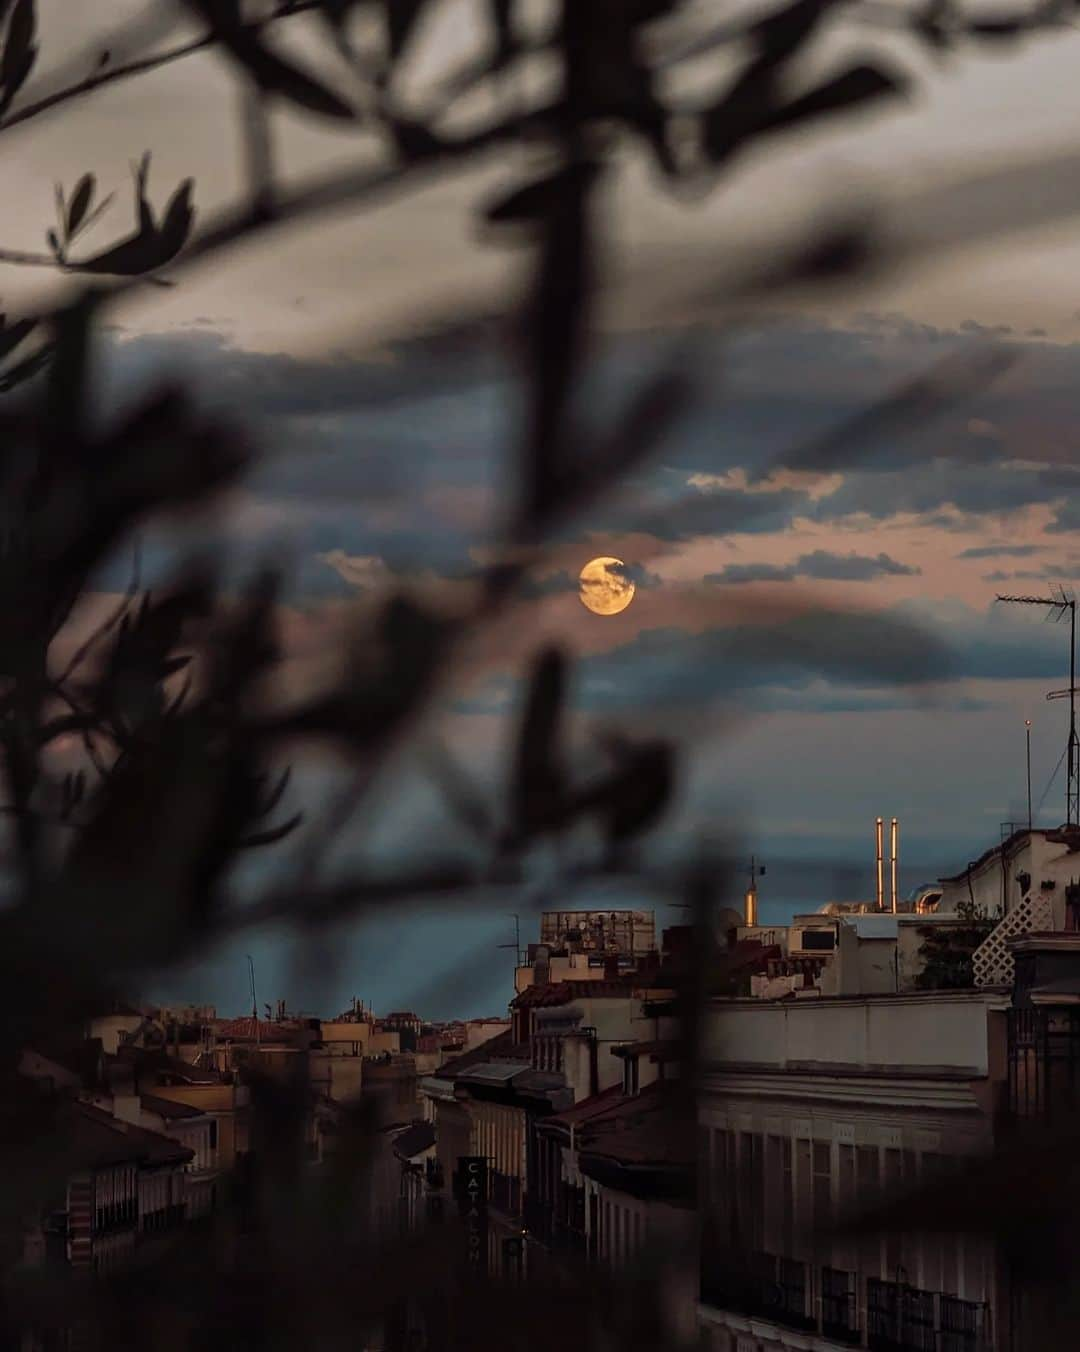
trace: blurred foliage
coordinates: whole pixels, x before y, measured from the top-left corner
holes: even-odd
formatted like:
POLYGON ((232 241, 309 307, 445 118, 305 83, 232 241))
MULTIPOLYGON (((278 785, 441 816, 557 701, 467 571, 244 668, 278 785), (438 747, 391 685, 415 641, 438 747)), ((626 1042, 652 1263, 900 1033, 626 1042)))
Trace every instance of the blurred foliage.
MULTIPOLYGON (((913 78, 879 58, 837 63, 807 87, 797 75, 809 43, 853 8, 833 0, 805 0, 719 24, 676 0, 558 0, 550 30, 526 36, 513 0, 490 0, 487 53, 444 75, 423 111, 403 95, 399 73, 440 0, 285 0, 275 5, 209 0, 158 6, 71 63, 71 84, 33 96, 39 52, 36 0, 0 0, 0 134, 211 46, 224 53, 241 88, 250 180, 241 200, 196 228, 197 183, 192 178, 151 192, 149 152, 134 165, 134 224, 98 252, 85 252, 85 233, 110 221, 116 205, 90 172, 55 188, 56 217, 41 255, 0 249, 0 262, 55 269, 71 283, 65 303, 0 318, 2 549, 0 553, 0 745, 11 897, 0 918, 6 1252, 23 1215, 55 1184, 46 1109, 16 1091, 17 1052, 106 994, 206 950, 223 933, 271 916, 311 927, 440 891, 451 905, 494 876, 512 883, 535 843, 562 839, 587 820, 602 838, 595 873, 633 866, 628 848, 662 819, 679 781, 678 747, 636 731, 607 737, 602 770, 579 773, 567 737, 568 654, 552 649, 536 655, 506 781, 487 799, 444 754, 433 772, 476 849, 389 879, 360 872, 328 883, 319 869, 326 851, 366 809, 378 770, 418 733, 435 696, 453 680, 468 641, 522 604, 522 585, 559 530, 656 453, 670 427, 693 406, 694 377, 662 365, 626 392, 609 428, 586 430, 581 405, 602 239, 597 207, 622 144, 642 144, 670 189, 723 183, 737 157, 769 139, 900 99, 913 78), (178 284, 189 267, 213 265, 231 244, 448 173, 493 145, 532 148, 536 164, 510 192, 476 207, 487 226, 524 235, 535 265, 511 327, 526 403, 513 456, 515 498, 464 610, 401 588, 385 596, 371 625, 358 614, 338 682, 282 710, 265 693, 281 658, 278 573, 271 567, 230 595, 213 565, 198 557, 151 596, 136 575, 112 614, 62 663, 59 644, 98 572, 153 519, 201 516, 245 475, 259 453, 242 428, 200 412, 198 393, 165 380, 139 405, 98 416, 92 359, 104 312, 131 286, 178 284), (285 841, 300 825, 284 758, 313 743, 331 748, 355 773, 342 807, 312 827, 299 874, 241 905, 232 878, 240 852, 285 841), (266 123, 270 107, 381 137, 387 154, 377 168, 322 177, 287 191, 279 184, 266 123), (557 90, 455 133, 452 115, 475 87, 512 80, 539 53, 557 61, 557 90), (718 61, 710 92, 692 101, 669 94, 673 70, 712 54, 718 61), (282 39, 291 24, 311 20, 331 41, 324 66, 301 63, 282 39), (199 36, 173 39, 182 13, 200 25, 199 36)), ((551 1341, 547 1321, 522 1320, 520 1292, 456 1274, 453 1236, 436 1229, 397 1246, 366 1231, 360 1196, 374 1124, 358 1109, 327 1178, 301 1167, 302 1096, 256 1085, 256 1151, 231 1205, 132 1282, 9 1282, 7 1317, 61 1307, 99 1331, 102 1346, 202 1347, 356 1347, 358 1329, 377 1327, 424 1273, 454 1274, 429 1284, 446 1348, 531 1348, 551 1341)), ((560 1302, 560 1342, 568 1348, 657 1349, 672 1339, 660 1267, 629 1284, 582 1272, 535 1278, 529 1303, 560 1302)), ((945 364, 824 442, 789 450, 784 465, 825 472, 832 456, 914 423, 994 377, 1001 361, 945 364)), ((967 41, 1003 43, 1064 21, 1060 4, 985 20, 935 0, 926 7, 875 6, 876 19, 942 56, 967 41)), ((822 284, 880 263, 872 231, 841 219, 735 294, 822 284)), ((701 999, 715 984, 713 948, 703 940, 682 992, 686 1099, 679 1112, 691 1117, 701 999)), ((827 651, 810 636, 791 658, 809 671, 865 668, 865 631, 857 623, 827 651)), ((925 679, 940 668, 940 648, 906 643, 897 679, 925 679)), ((703 936, 712 894, 695 870, 677 868, 663 882, 687 888, 703 936)))
POLYGON ((925 964, 915 980, 919 989, 959 989, 972 987, 974 983, 973 954, 997 924, 973 901, 961 901, 956 909, 960 924, 925 925, 918 929, 918 935, 923 941, 918 954, 925 964))

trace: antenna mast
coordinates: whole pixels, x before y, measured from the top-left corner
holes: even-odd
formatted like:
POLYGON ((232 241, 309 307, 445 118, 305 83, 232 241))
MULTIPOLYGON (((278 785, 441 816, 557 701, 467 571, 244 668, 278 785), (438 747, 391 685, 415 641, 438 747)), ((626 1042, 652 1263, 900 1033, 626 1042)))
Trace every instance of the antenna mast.
POLYGON ((250 954, 247 957, 249 968, 250 986, 252 1002, 252 1007, 253 1027, 256 1046, 259 1047, 259 1022, 254 969, 253 960, 250 954))
POLYGON ((1049 618, 1055 622, 1062 620, 1067 612, 1070 618, 1070 681, 1068 689, 1049 693, 1047 699, 1068 697, 1070 702, 1070 717, 1067 750, 1067 789, 1066 826, 1076 826, 1080 817, 1080 750, 1078 743, 1076 724, 1076 599, 1063 591, 1056 597, 1018 596, 997 595, 997 602, 1041 606, 1047 609, 1049 618))
POLYGON ((515 985, 517 968, 523 965, 523 956, 520 944, 520 918, 518 914, 510 913, 510 917, 515 920, 515 940, 513 945, 507 944, 500 944, 496 946, 501 949, 505 949, 513 947, 515 955, 515 985))

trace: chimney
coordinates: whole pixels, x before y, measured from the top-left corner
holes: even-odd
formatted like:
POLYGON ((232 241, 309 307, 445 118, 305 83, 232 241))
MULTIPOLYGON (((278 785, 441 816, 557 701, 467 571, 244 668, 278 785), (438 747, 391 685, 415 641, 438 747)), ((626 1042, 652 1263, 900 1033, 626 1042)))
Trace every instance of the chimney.
POLYGON ((878 911, 882 911, 884 907, 884 853, 883 818, 879 816, 876 819, 876 905, 878 911))
POLYGON ((891 821, 890 843, 891 865, 891 905, 894 915, 898 910, 898 819, 894 816, 891 821))
POLYGON ((744 920, 746 927, 753 927, 757 925, 757 903, 756 882, 752 879, 750 885, 745 894, 744 903, 745 910, 744 920))
POLYGON ((549 984, 550 978, 550 951, 548 945, 536 945, 533 972, 534 984, 538 986, 549 984))

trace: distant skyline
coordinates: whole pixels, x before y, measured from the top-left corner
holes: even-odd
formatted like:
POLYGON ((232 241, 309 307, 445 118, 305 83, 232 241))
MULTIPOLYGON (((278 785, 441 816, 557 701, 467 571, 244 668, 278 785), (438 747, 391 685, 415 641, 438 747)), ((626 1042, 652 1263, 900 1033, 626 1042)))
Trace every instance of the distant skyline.
MULTIPOLYGON (((513 993, 513 957, 514 923, 506 908, 494 902, 487 908, 467 907, 450 915, 447 907, 430 906, 404 916, 382 917, 363 926, 341 928, 305 958, 282 934, 245 935, 223 946, 213 957, 147 984, 146 997, 166 1002, 212 1002, 223 1016, 250 1011, 246 953, 254 954, 259 1008, 283 998, 291 1011, 327 1017, 349 1008, 354 995, 379 1014, 406 1008, 434 1021, 505 1014, 513 993)), ((786 924, 794 914, 817 909, 829 900, 874 900, 873 838, 871 825, 868 848, 862 855, 830 859, 767 857, 766 874, 759 884, 759 916, 763 924, 786 924)), ((573 896, 568 905, 586 908, 591 897, 613 906, 640 905, 656 911, 657 931, 686 922, 686 912, 638 899, 596 892, 573 896)), ((938 875, 932 862, 901 862, 898 879, 902 896, 938 875)), ((526 910, 520 902, 522 945, 539 940, 539 909, 526 910)), ((727 902, 737 906, 741 877, 736 873, 727 902)))

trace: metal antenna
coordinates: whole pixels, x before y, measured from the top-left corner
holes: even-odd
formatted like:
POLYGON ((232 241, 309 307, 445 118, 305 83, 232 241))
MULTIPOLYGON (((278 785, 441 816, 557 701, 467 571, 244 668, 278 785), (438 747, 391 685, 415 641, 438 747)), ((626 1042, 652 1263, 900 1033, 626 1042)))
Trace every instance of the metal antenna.
POLYGON ((1076 599, 1061 589, 1058 597, 1018 596, 997 595, 998 602, 1046 607, 1050 620, 1058 623, 1068 613, 1070 620, 1070 676, 1068 690, 1050 693, 1046 698, 1070 697, 1070 717, 1067 747, 1067 791, 1066 826, 1075 826, 1080 815, 1080 783, 1077 776, 1080 771, 1080 758, 1076 726, 1076 599))
POLYGON ((247 959, 249 966, 250 987, 252 1000, 253 1022, 256 1046, 259 1046, 259 1022, 254 969, 253 960, 249 953, 247 959))
POLYGON ((520 944, 520 919, 518 914, 510 913, 510 918, 515 919, 515 940, 513 944, 500 944, 496 946, 501 949, 505 949, 513 947, 515 951, 515 968, 522 966, 522 954, 520 944))

